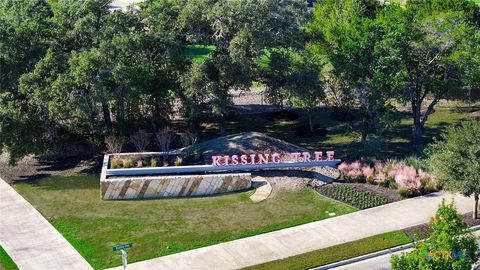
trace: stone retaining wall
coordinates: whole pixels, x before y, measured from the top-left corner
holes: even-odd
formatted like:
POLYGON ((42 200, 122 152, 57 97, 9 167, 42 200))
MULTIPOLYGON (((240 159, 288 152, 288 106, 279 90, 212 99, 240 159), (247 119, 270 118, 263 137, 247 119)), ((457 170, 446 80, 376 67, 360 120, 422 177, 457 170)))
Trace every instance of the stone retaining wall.
POLYGON ((137 199, 196 196, 209 195, 247 189, 251 187, 251 173, 237 173, 235 174, 217 174, 203 175, 161 176, 130 177, 114 178, 102 178, 100 183, 101 187, 101 195, 102 199, 107 200, 137 199))

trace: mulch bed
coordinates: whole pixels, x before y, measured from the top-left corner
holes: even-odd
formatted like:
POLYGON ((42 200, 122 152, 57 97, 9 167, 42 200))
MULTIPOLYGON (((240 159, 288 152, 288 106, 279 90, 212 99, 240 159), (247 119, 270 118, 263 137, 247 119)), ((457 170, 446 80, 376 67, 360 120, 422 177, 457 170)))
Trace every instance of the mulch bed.
MULTIPOLYGON (((429 228, 428 223, 426 223, 403 229, 403 230, 410 238, 415 240, 416 241, 423 239, 427 237, 428 237, 429 232, 429 228), (417 234, 419 234, 419 237, 417 237, 417 234)), ((480 225, 480 219, 478 219, 474 220, 472 216, 472 212, 462 215, 462 218, 464 222, 466 222, 469 227, 477 226, 480 225)))

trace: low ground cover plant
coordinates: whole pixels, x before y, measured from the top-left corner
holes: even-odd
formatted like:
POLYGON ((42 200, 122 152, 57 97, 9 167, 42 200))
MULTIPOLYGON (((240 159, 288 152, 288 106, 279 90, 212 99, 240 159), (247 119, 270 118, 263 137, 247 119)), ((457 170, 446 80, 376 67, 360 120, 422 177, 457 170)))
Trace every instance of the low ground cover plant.
POLYGON ((341 176, 345 180, 351 182, 365 183, 384 186, 394 189, 398 189, 400 195, 404 197, 410 197, 427 193, 437 190, 439 188, 433 175, 429 173, 424 169, 415 167, 398 161, 390 160, 385 162, 377 161, 371 163, 363 161, 355 161, 350 163, 344 162, 338 166, 341 176))
POLYGON ((319 193, 325 196, 345 203, 353 206, 360 209, 365 209, 389 203, 389 200, 381 195, 373 194, 369 192, 360 190, 354 187, 343 185, 328 185, 318 189, 319 193))

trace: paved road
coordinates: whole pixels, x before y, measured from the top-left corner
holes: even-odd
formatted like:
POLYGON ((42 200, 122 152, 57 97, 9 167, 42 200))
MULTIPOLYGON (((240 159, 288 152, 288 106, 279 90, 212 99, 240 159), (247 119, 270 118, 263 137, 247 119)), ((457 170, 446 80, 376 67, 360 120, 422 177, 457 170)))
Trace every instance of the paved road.
POLYGON ((13 188, 0 178, 0 244, 15 262, 20 269, 25 270, 35 269, 42 270, 50 270, 65 269, 74 270, 93 269, 87 262, 66 240, 35 208, 16 192, 13 188))
POLYGON ((471 211, 472 199, 457 195, 452 195, 444 193, 436 193, 429 195, 401 201, 337 217, 310 223, 273 232, 219 244, 171 255, 135 263, 129 264, 128 269, 186 269, 190 270, 201 269, 237 269, 270 261, 284 258, 335 245, 360 239, 382 233, 401 229, 428 222, 429 218, 434 215, 438 206, 444 198, 449 201, 454 197, 459 212, 463 214, 471 211))
MULTIPOLYGON (((341 270, 387 270, 391 269, 390 266, 390 259, 392 255, 398 255, 402 253, 401 251, 399 252, 394 252, 394 253, 381 256, 363 261, 350 264, 339 267, 333 268, 330 269, 341 270)), ((476 237, 480 237, 480 231, 475 232, 476 237)), ((413 249, 405 249, 404 252, 408 252, 412 250, 413 249)), ((480 238, 478 242, 480 249, 480 238)))

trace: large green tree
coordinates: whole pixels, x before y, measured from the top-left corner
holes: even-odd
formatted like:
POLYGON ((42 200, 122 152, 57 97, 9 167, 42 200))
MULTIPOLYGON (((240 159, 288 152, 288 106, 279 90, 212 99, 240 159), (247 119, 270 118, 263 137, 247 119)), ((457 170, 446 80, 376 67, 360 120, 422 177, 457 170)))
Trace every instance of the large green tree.
MULTIPOLYGON (((211 112, 220 119, 220 134, 224 133, 224 120, 230 109, 231 101, 230 90, 235 89, 247 91, 252 83, 252 79, 257 75, 257 60, 271 48, 294 46, 307 13, 304 1, 292 0, 285 1, 271 0, 258 1, 248 0, 217 1, 197 0, 188 2, 182 10, 181 18, 192 23, 186 23, 186 29, 191 29, 191 25, 198 27, 203 32, 186 36, 187 39, 200 44, 211 44, 215 46, 215 50, 203 63, 192 66, 192 70, 185 79, 184 87, 195 87, 195 89, 186 89, 186 93, 191 93, 190 99, 207 100, 211 112), (193 76, 192 71, 203 74, 193 76), (200 93, 206 97, 200 98, 200 93), (196 82, 191 79, 202 80, 196 82)), ((194 31, 186 31, 190 34, 194 31)))
POLYGON ((332 72, 336 77, 348 84, 348 88, 356 91, 345 91, 361 110, 362 117, 361 140, 365 144, 369 132, 375 131, 381 124, 382 115, 391 109, 390 103, 398 90, 402 85, 399 75, 401 59, 397 52, 390 52, 396 49, 391 45, 398 40, 395 34, 402 30, 396 28, 393 23, 397 20, 395 14, 401 12, 399 7, 394 5, 386 7, 382 6, 375 1, 366 1, 349 0, 341 1, 327 0, 315 5, 314 18, 308 27, 308 31, 311 35, 312 39, 306 48, 319 59, 326 57, 333 67, 332 72))
POLYGON ((477 248, 478 250, 477 240, 471 232, 466 231, 467 225, 462 219, 456 210, 454 202, 447 204, 443 201, 429 225, 430 229, 429 238, 427 241, 417 242, 414 247, 413 251, 407 253, 403 253, 399 256, 393 255, 391 261, 391 267, 395 270, 431 270, 435 269, 470 270, 472 264, 477 260, 477 248))
POLYGON ((19 91, 18 79, 25 73, 32 71, 37 63, 46 53, 51 35, 50 31, 52 10, 46 1, 28 0, 6 0, 0 2, 0 151, 5 150, 9 152, 12 160, 30 153, 39 153, 45 150, 44 138, 45 130, 42 120, 38 116, 38 111, 31 110, 27 101, 29 96, 19 91))
POLYGON ((434 143, 431 147, 431 155, 429 162, 435 174, 437 181, 447 190, 454 192, 458 192, 466 196, 474 196, 473 214, 473 218, 478 218, 478 204, 480 193, 480 123, 476 121, 464 123, 460 126, 456 127, 449 127, 446 132, 442 135, 442 139, 434 143))
POLYGON ((180 72, 186 69, 185 41, 177 25, 180 20, 177 13, 181 3, 177 1, 147 2, 141 10, 109 11, 109 0, 9 1, 0 2, 0 20, 5 23, 0 26, 1 99, 0 148, 11 153, 12 161, 29 153, 43 153, 63 146, 68 147, 71 142, 88 142, 96 146, 102 142, 105 135, 114 133, 125 135, 136 130, 139 126, 156 129, 164 125, 172 115, 173 99, 181 93, 179 79, 180 72))
POLYGON ((464 87, 472 84, 475 80, 471 80, 473 74, 471 68, 475 66, 477 52, 473 48, 478 47, 479 24, 478 7, 472 1, 464 0, 413 0, 406 3, 403 16, 403 23, 404 31, 398 36, 396 44, 401 54, 405 89, 403 93, 403 100, 410 103, 413 115, 413 122, 412 131, 414 140, 419 140, 428 117, 433 113, 436 105, 442 98, 446 98, 449 94, 455 91, 461 91, 464 87), (474 57, 464 57, 472 52, 474 57))
POLYGON ((286 88, 291 98, 293 105, 306 110, 308 117, 308 124, 310 132, 314 132, 313 117, 313 111, 325 97, 323 82, 321 78, 321 71, 322 69, 318 62, 314 61, 312 56, 307 54, 299 57, 295 60, 290 68, 292 73, 287 77, 286 88))

